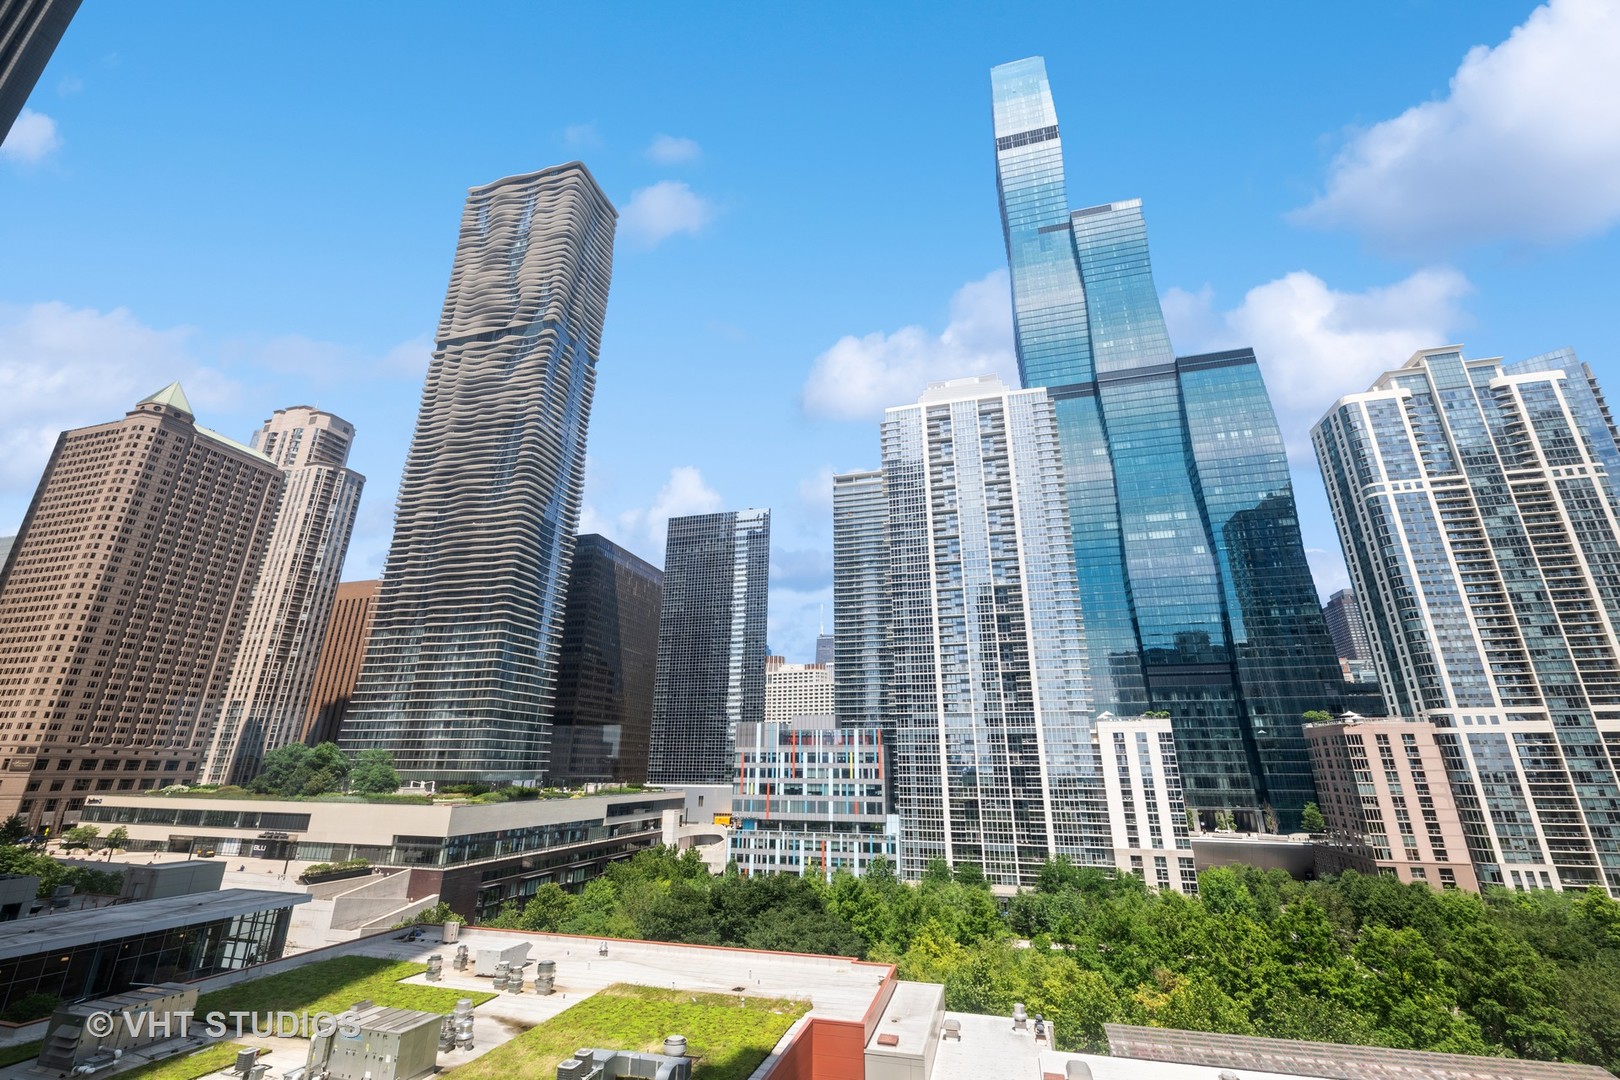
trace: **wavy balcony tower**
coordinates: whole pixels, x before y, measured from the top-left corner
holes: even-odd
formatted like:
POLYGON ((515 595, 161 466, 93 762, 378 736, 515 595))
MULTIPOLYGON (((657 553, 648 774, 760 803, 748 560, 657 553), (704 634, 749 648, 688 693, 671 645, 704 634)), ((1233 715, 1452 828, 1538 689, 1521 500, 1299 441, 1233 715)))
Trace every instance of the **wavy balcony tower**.
POLYGON ((395 530, 379 594, 372 634, 340 742, 346 750, 386 749, 407 778, 532 780, 547 772, 565 591, 580 506, 587 427, 611 273, 616 211, 586 168, 576 161, 473 188, 466 203, 451 278, 396 507, 395 530))

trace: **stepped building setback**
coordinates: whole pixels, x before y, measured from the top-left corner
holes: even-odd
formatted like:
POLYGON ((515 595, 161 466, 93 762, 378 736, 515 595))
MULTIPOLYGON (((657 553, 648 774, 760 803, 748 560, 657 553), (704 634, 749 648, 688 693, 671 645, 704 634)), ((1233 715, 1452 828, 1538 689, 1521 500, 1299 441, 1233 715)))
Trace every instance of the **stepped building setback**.
POLYGON ((616 212, 586 167, 575 162, 474 187, 467 198, 449 286, 396 507, 395 529, 376 606, 372 636, 340 740, 346 751, 388 750, 403 776, 414 779, 534 781, 548 772, 565 593, 580 505, 586 438, 611 272, 616 212))

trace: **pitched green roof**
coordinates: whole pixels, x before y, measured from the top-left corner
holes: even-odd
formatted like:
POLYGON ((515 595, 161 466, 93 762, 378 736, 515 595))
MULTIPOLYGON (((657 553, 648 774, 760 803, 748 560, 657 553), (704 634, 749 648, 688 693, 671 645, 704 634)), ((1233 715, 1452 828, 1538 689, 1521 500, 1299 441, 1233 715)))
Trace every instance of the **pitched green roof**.
POLYGON ((150 403, 156 403, 170 406, 178 409, 190 415, 194 414, 179 382, 173 382, 161 390, 143 399, 139 404, 150 403))

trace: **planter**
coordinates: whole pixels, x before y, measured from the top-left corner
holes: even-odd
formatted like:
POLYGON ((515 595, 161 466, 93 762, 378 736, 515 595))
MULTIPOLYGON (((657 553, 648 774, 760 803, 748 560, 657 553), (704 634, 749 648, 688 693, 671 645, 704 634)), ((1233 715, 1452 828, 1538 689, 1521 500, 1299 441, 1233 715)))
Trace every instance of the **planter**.
POLYGON ((295 880, 299 883, 307 885, 358 877, 367 876, 373 873, 373 868, 369 866, 327 871, 312 875, 307 874, 301 875, 295 880))

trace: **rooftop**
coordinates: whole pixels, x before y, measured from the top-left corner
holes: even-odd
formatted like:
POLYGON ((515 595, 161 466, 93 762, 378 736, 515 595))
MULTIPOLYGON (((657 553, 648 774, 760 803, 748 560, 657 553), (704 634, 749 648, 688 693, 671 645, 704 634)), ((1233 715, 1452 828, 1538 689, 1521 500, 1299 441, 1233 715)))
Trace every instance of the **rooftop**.
POLYGON ((163 898, 80 910, 0 923, 0 961, 56 950, 237 916, 268 909, 292 906, 310 901, 308 894, 274 891, 235 889, 163 898))

